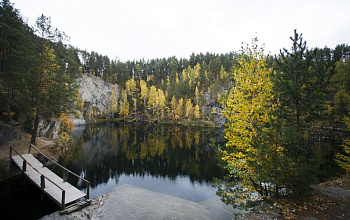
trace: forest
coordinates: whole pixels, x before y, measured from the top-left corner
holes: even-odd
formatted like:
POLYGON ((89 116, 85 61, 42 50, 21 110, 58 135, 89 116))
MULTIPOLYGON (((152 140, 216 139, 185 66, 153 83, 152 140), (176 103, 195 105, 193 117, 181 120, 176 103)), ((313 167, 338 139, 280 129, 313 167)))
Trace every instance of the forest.
MULTIPOLYGON (((39 17, 34 27, 28 26, 19 13, 8 0, 2 0, 0 12, 0 119, 4 122, 15 120, 27 131, 36 135, 37 120, 41 117, 63 117, 79 110, 88 116, 130 119, 144 118, 150 121, 182 122, 187 121, 210 121, 216 114, 215 110, 220 108, 227 122, 225 128, 227 144, 220 149, 225 166, 240 184, 235 190, 258 193, 265 198, 277 198, 287 189, 300 194, 316 180, 318 174, 311 171, 315 166, 310 141, 315 132, 342 130, 344 139, 341 150, 334 152, 337 163, 348 172, 350 148, 346 130, 350 123, 349 115, 350 107, 350 47, 346 44, 339 45, 334 48, 308 48, 306 42, 297 30, 292 33, 290 49, 281 48, 280 53, 275 55, 266 55, 255 37, 250 46, 242 45, 242 50, 223 54, 208 53, 190 54, 189 59, 172 57, 146 60, 121 61, 117 59, 113 60, 94 51, 90 52, 69 45, 68 37, 64 33, 52 27, 50 18, 43 15, 39 17), (112 98, 110 112, 99 109, 94 112, 84 111, 84 101, 79 96, 78 89, 73 81, 84 74, 91 74, 113 84, 120 84, 123 88, 120 99, 112 98), (208 106, 215 107, 213 113, 206 110, 208 106)), ((221 189, 224 194, 232 196, 231 189, 221 189)), ((233 200, 246 199, 249 195, 238 194, 242 197, 233 200)))

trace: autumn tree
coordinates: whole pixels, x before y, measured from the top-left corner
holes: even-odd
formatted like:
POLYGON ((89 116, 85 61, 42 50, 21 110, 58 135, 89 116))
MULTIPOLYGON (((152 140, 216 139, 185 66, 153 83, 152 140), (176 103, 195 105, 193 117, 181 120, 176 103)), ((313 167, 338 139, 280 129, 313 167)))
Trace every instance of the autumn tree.
POLYGON ((78 110, 83 113, 84 111, 84 98, 82 98, 80 92, 79 88, 77 88, 75 94, 75 100, 77 104, 78 110))
POLYGON ((148 109, 151 110, 152 110, 152 114, 154 115, 157 105, 157 97, 158 95, 157 90, 155 86, 152 86, 150 89, 149 93, 148 102, 148 109))
MULTIPOLYGON (((335 160, 340 167, 345 170, 348 175, 350 172, 350 139, 345 139, 343 144, 341 145, 343 152, 341 153, 337 153, 335 156, 335 160)), ((350 129, 350 118, 346 116, 345 120, 347 127, 347 129, 350 129)))
POLYGON ((137 90, 137 84, 134 78, 130 78, 132 79, 127 80, 125 84, 126 88, 126 91, 129 96, 130 94, 133 102, 133 108, 132 112, 133 110, 137 119, 137 114, 136 116, 137 110, 137 98, 135 94, 137 90))
POLYGON ((115 91, 113 88, 110 102, 110 110, 113 120, 114 118, 114 116, 117 111, 117 107, 118 103, 116 99, 116 96, 115 91))
POLYGON ((199 104, 195 105, 194 112, 194 116, 196 119, 196 120, 200 119, 201 115, 200 114, 200 109, 198 105, 199 104))
POLYGON ((269 197, 273 195, 278 196, 282 173, 281 169, 283 166, 285 149, 280 145, 278 137, 278 129, 273 129, 275 107, 276 109, 272 87, 273 85, 270 76, 273 70, 267 66, 266 57, 263 52, 263 48, 258 48, 257 40, 253 39, 252 46, 244 48, 241 53, 234 68, 234 74, 233 78, 234 84, 233 88, 229 90, 222 102, 224 106, 224 115, 227 120, 225 132, 226 144, 220 151, 222 154, 222 159, 226 164, 228 171, 238 180, 235 187, 230 189, 236 192, 231 195, 235 202, 250 200, 251 193, 256 192, 263 198, 269 197))
POLYGON ((185 105, 186 112, 185 114, 187 118, 191 119, 193 115, 193 106, 191 100, 192 99, 188 99, 186 102, 186 107, 185 105))
POLYGON ((68 144, 72 141, 72 137, 70 135, 71 133, 74 129, 74 124, 72 120, 69 115, 70 114, 62 113, 61 113, 59 117, 60 124, 59 139, 61 147, 65 148, 64 149, 70 145, 68 144))
POLYGON ((334 115, 335 121, 338 122, 349 116, 350 102, 350 74, 349 76, 350 68, 350 62, 349 58, 344 58, 336 62, 336 67, 335 69, 336 73, 332 76, 330 86, 334 92, 334 105, 330 108, 333 108, 331 110, 334 115))
POLYGON ((147 108, 147 102, 149 90, 148 89, 147 84, 144 80, 140 80, 140 97, 143 101, 144 105, 144 110, 146 114, 147 108))
POLYGON ((121 97, 119 101, 119 115, 124 118, 128 117, 129 113, 129 104, 127 98, 127 94, 126 90, 123 89, 122 92, 121 97))
POLYGON ((159 89, 158 88, 157 95, 157 107, 158 113, 161 117, 162 118, 164 117, 166 109, 166 98, 164 93, 163 90, 159 89))
POLYGON ((174 95, 173 94, 170 104, 170 108, 171 118, 174 119, 176 118, 176 109, 177 101, 174 95))

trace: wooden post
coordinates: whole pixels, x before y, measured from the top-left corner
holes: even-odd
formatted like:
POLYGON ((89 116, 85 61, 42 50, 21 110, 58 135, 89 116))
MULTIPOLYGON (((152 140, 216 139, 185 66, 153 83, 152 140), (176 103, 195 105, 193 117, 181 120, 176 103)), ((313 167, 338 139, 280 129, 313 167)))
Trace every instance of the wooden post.
POLYGON ((25 184, 25 178, 26 166, 26 162, 27 161, 23 160, 22 171, 22 186, 26 185, 25 184))
POLYGON ((67 181, 68 173, 66 169, 63 169, 63 181, 66 182, 67 181))
POLYGON ((23 160, 23 167, 22 165, 23 172, 26 172, 26 164, 27 164, 25 160, 23 160))
POLYGON ((62 198, 61 211, 64 210, 65 206, 65 192, 63 189, 62 194, 62 198))
POLYGON ((89 181, 87 184, 87 192, 86 199, 89 199, 90 185, 89 181))
POLYGON ((45 187, 45 176, 43 175, 41 175, 41 188, 44 189, 45 187))
POLYGON ((46 167, 46 164, 48 160, 45 156, 43 159, 43 167, 46 167))
POLYGON ((10 160, 12 160, 12 149, 13 147, 11 145, 10 150, 10 160))
POLYGON ((29 144, 29 147, 28 154, 30 154, 31 148, 31 144, 29 144))

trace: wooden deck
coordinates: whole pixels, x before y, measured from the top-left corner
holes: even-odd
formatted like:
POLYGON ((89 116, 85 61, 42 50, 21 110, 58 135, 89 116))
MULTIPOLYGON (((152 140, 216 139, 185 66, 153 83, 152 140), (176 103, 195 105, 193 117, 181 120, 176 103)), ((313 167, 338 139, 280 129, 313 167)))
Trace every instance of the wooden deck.
MULTIPOLYGON (((53 161, 57 165, 63 169, 63 178, 60 177, 53 172, 31 154, 20 154, 11 146, 10 154, 11 160, 14 162, 16 166, 20 168, 24 175, 45 194, 49 197, 61 207, 61 210, 64 210, 65 206, 70 203, 75 202, 84 198, 89 199, 89 182, 53 161), (67 173, 70 173, 81 179, 87 183, 87 193, 85 193, 76 188, 66 181, 66 177, 67 173), (13 154, 12 150, 18 154, 16 155, 11 155, 13 154)), ((52 161, 52 160, 48 158, 32 145, 31 144, 29 151, 30 153, 30 148, 34 148, 46 158, 52 161)))

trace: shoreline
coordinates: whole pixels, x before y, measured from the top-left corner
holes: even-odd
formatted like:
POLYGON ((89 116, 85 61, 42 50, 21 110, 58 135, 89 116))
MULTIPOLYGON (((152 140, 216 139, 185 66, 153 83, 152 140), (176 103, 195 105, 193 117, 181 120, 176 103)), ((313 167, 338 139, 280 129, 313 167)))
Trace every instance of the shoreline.
POLYGON ((70 214, 60 216, 59 211, 43 217, 42 220, 51 220, 56 219, 60 220, 81 219, 234 219, 234 213, 239 213, 243 214, 247 212, 239 210, 234 210, 232 206, 226 205, 216 196, 200 202, 195 202, 169 195, 152 191, 126 184, 115 187, 112 192, 93 199, 90 205, 70 214))
MULTIPOLYGON (((17 169, 10 169, 11 164, 10 157, 10 147, 13 146, 19 153, 24 154, 28 152, 31 135, 22 131, 22 136, 20 140, 13 140, 4 144, 4 145, 0 146, 0 182, 5 181, 16 175, 20 174, 20 171, 17 169)), ((46 155, 52 159, 56 161, 60 156, 60 152, 56 145, 55 141, 42 137, 37 137, 35 146, 46 155)), ((35 156, 37 154, 33 152, 35 156)))

